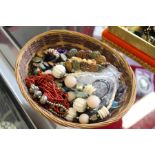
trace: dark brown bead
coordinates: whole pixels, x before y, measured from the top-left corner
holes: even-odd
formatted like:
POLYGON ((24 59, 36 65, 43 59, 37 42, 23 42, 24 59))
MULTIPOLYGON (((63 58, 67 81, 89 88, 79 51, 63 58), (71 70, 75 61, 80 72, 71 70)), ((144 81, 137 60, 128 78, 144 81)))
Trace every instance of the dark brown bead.
POLYGON ((72 70, 72 62, 68 61, 66 62, 65 63, 65 67, 68 72, 71 72, 72 70))
POLYGON ((97 65, 90 65, 89 71, 92 72, 97 72, 98 70, 98 69, 97 65))
POLYGON ((84 59, 89 59, 90 57, 90 52, 88 51, 82 51, 82 50, 78 52, 77 51, 76 56, 81 58, 84 59))

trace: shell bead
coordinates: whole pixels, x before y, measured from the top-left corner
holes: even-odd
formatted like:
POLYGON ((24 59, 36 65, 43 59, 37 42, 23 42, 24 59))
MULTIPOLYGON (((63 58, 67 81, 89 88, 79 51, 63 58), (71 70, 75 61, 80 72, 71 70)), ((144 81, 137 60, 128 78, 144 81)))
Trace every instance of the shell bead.
POLYGON ((83 91, 86 93, 90 95, 92 94, 97 90, 90 84, 89 84, 85 86, 83 91))
POLYGON ((104 119, 105 118, 110 114, 108 109, 104 106, 98 111, 98 113, 101 119, 104 119))

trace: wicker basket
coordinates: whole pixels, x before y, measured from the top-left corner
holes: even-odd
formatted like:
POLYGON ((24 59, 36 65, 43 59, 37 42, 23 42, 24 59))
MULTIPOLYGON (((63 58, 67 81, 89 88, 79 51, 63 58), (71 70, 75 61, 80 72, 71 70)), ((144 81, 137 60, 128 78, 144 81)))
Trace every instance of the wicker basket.
POLYGON ((32 106, 32 107, 40 113, 45 116, 50 120, 61 125, 76 128, 95 128, 102 127, 117 121, 128 111, 134 102, 135 101, 136 87, 135 80, 133 72, 130 67, 127 63, 114 49, 103 43, 93 38, 83 34, 75 32, 63 30, 52 30, 38 35, 27 42, 20 52, 16 62, 16 76, 18 84, 23 95, 26 99, 32 106), (46 49, 50 47, 54 48, 61 47, 83 49, 87 50, 88 49, 101 51, 103 55, 107 58, 107 62, 108 61, 118 68, 119 71, 123 73, 123 80, 127 87, 127 89, 122 106, 115 111, 113 112, 112 116, 105 121, 99 123, 89 124, 81 124, 77 123, 69 122, 57 117, 45 109, 41 107, 33 100, 28 92, 27 88, 25 84, 25 78, 27 77, 28 73, 28 65, 32 58, 38 50, 46 49))

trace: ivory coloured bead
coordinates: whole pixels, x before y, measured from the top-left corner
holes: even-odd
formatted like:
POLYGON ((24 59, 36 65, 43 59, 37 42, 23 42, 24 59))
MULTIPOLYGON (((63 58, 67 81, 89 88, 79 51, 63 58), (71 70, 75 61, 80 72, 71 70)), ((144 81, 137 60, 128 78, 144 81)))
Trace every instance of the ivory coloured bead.
POLYGON ((89 122, 89 116, 86 114, 81 114, 79 117, 79 122, 82 124, 88 124, 89 122))
POLYGON ((75 77, 71 75, 70 75, 66 76, 66 78, 64 80, 64 84, 65 82, 66 87, 71 88, 75 87, 77 83, 77 81, 75 77))
POLYGON ((74 100, 73 104, 73 108, 78 112, 84 112, 85 111, 87 106, 86 101, 86 100, 82 98, 78 98, 74 100))
POLYGON ((88 97, 87 100, 87 105, 91 108, 93 109, 98 107, 101 101, 99 97, 95 95, 92 95, 88 97))
POLYGON ((65 67, 62 65, 57 65, 53 67, 52 74, 55 78, 61 78, 65 75, 66 71, 65 67))
POLYGON ((65 118, 66 118, 66 120, 70 121, 74 121, 73 120, 77 115, 77 113, 75 109, 74 108, 70 108, 69 107, 68 112, 65 118))

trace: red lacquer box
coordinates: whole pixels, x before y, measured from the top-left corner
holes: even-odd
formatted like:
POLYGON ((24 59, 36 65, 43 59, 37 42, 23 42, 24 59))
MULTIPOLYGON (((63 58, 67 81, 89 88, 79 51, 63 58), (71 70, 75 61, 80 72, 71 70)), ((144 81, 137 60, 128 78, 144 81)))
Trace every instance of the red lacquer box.
POLYGON ((119 26, 111 26, 104 29, 104 31, 102 33, 102 37, 103 41, 104 41, 128 56, 140 63, 141 65, 150 70, 153 72, 155 72, 155 46, 154 46, 141 38, 137 36, 131 32, 127 31, 128 30, 124 28, 119 26))

